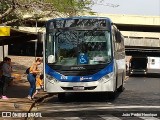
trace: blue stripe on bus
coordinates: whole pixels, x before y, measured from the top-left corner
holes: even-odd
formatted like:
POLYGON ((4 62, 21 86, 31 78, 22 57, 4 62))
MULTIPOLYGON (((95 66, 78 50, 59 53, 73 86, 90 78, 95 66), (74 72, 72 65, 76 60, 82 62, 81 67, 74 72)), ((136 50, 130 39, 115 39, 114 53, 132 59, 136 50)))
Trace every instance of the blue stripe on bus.
POLYGON ((54 77, 56 79, 62 82, 87 82, 96 81, 100 79, 107 74, 111 73, 112 71, 113 73, 113 62, 112 62, 103 69, 96 73, 92 75, 84 76, 65 76, 57 72, 50 67, 46 64, 45 66, 45 70, 46 74, 47 74, 54 77))

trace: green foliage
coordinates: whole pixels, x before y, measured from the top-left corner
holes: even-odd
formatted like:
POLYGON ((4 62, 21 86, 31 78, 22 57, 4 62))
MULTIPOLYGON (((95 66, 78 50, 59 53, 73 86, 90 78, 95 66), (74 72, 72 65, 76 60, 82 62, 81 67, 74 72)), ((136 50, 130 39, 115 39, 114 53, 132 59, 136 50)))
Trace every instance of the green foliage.
POLYGON ((92 0, 0 0, 0 19, 3 19, 3 21, 6 24, 10 23, 6 21, 22 21, 24 20, 23 16, 27 14, 33 16, 29 19, 34 19, 51 16, 54 17, 59 15, 60 16, 75 16, 82 15, 82 13, 89 12, 87 13, 94 14, 94 12, 92 12, 90 8, 93 4, 92 0), (11 11, 6 14, 8 15, 3 15, 8 9, 12 9, 11 11))
POLYGON ((60 13, 68 16, 72 16, 79 15, 80 13, 88 11, 91 12, 91 10, 89 6, 91 6, 93 4, 92 0, 41 0, 44 2, 49 3, 53 5, 53 9, 58 12, 60 13))
MULTIPOLYGON (((9 0, 7 1, 0 1, 0 14, 2 14, 6 12, 11 6, 12 8, 11 3, 11 1, 9 0)), ((9 14, 1 19, 1 22, 4 22, 9 21, 13 19, 18 19, 17 15, 14 11, 10 14, 9 14)))
MULTIPOLYGON (((86 11, 91 12, 90 6, 94 4, 93 3, 92 0, 19 0, 19 3, 23 4, 33 4, 31 5, 35 7, 33 8, 44 10, 53 11, 58 12, 65 15, 69 16, 78 15, 83 12, 85 11, 86 13, 86 11)), ((27 11, 30 10, 32 9, 27 9, 27 11)), ((26 8, 28 8, 27 5, 26 6, 26 8)))

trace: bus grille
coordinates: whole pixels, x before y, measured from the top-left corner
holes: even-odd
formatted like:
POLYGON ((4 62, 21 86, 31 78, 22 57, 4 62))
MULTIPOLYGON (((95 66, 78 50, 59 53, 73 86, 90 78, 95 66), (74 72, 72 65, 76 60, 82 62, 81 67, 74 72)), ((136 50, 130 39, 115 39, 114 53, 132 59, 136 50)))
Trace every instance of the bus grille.
MULTIPOLYGON (((84 90, 93 90, 97 87, 96 86, 93 86, 89 87, 84 87, 84 90)), ((73 90, 73 87, 60 87, 64 90, 73 90)))
POLYGON ((100 71, 101 69, 100 70, 98 69, 94 70, 90 70, 78 71, 61 71, 57 70, 58 73, 59 71, 59 73, 64 75, 67 76, 85 76, 92 75, 100 71))

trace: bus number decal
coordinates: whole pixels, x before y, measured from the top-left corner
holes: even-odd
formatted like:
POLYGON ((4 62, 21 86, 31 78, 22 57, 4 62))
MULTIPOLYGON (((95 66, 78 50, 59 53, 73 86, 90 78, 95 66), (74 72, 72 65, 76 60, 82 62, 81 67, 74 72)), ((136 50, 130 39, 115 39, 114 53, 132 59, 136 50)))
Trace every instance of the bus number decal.
POLYGON ((61 81, 62 79, 67 80, 69 78, 66 76, 62 75, 61 77, 61 81))

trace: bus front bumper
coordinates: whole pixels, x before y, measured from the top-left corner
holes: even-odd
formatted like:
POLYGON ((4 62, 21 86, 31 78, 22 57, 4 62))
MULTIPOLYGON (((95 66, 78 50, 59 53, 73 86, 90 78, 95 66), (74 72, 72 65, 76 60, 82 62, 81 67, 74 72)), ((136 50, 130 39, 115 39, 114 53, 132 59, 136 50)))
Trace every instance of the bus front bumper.
POLYGON ((112 92, 116 89, 113 88, 115 88, 114 84, 115 86, 114 82, 115 84, 113 77, 110 78, 106 80, 105 81, 101 79, 101 80, 96 81, 92 82, 58 82, 56 83, 50 82, 51 81, 46 79, 46 91, 52 93, 70 92, 112 92))

